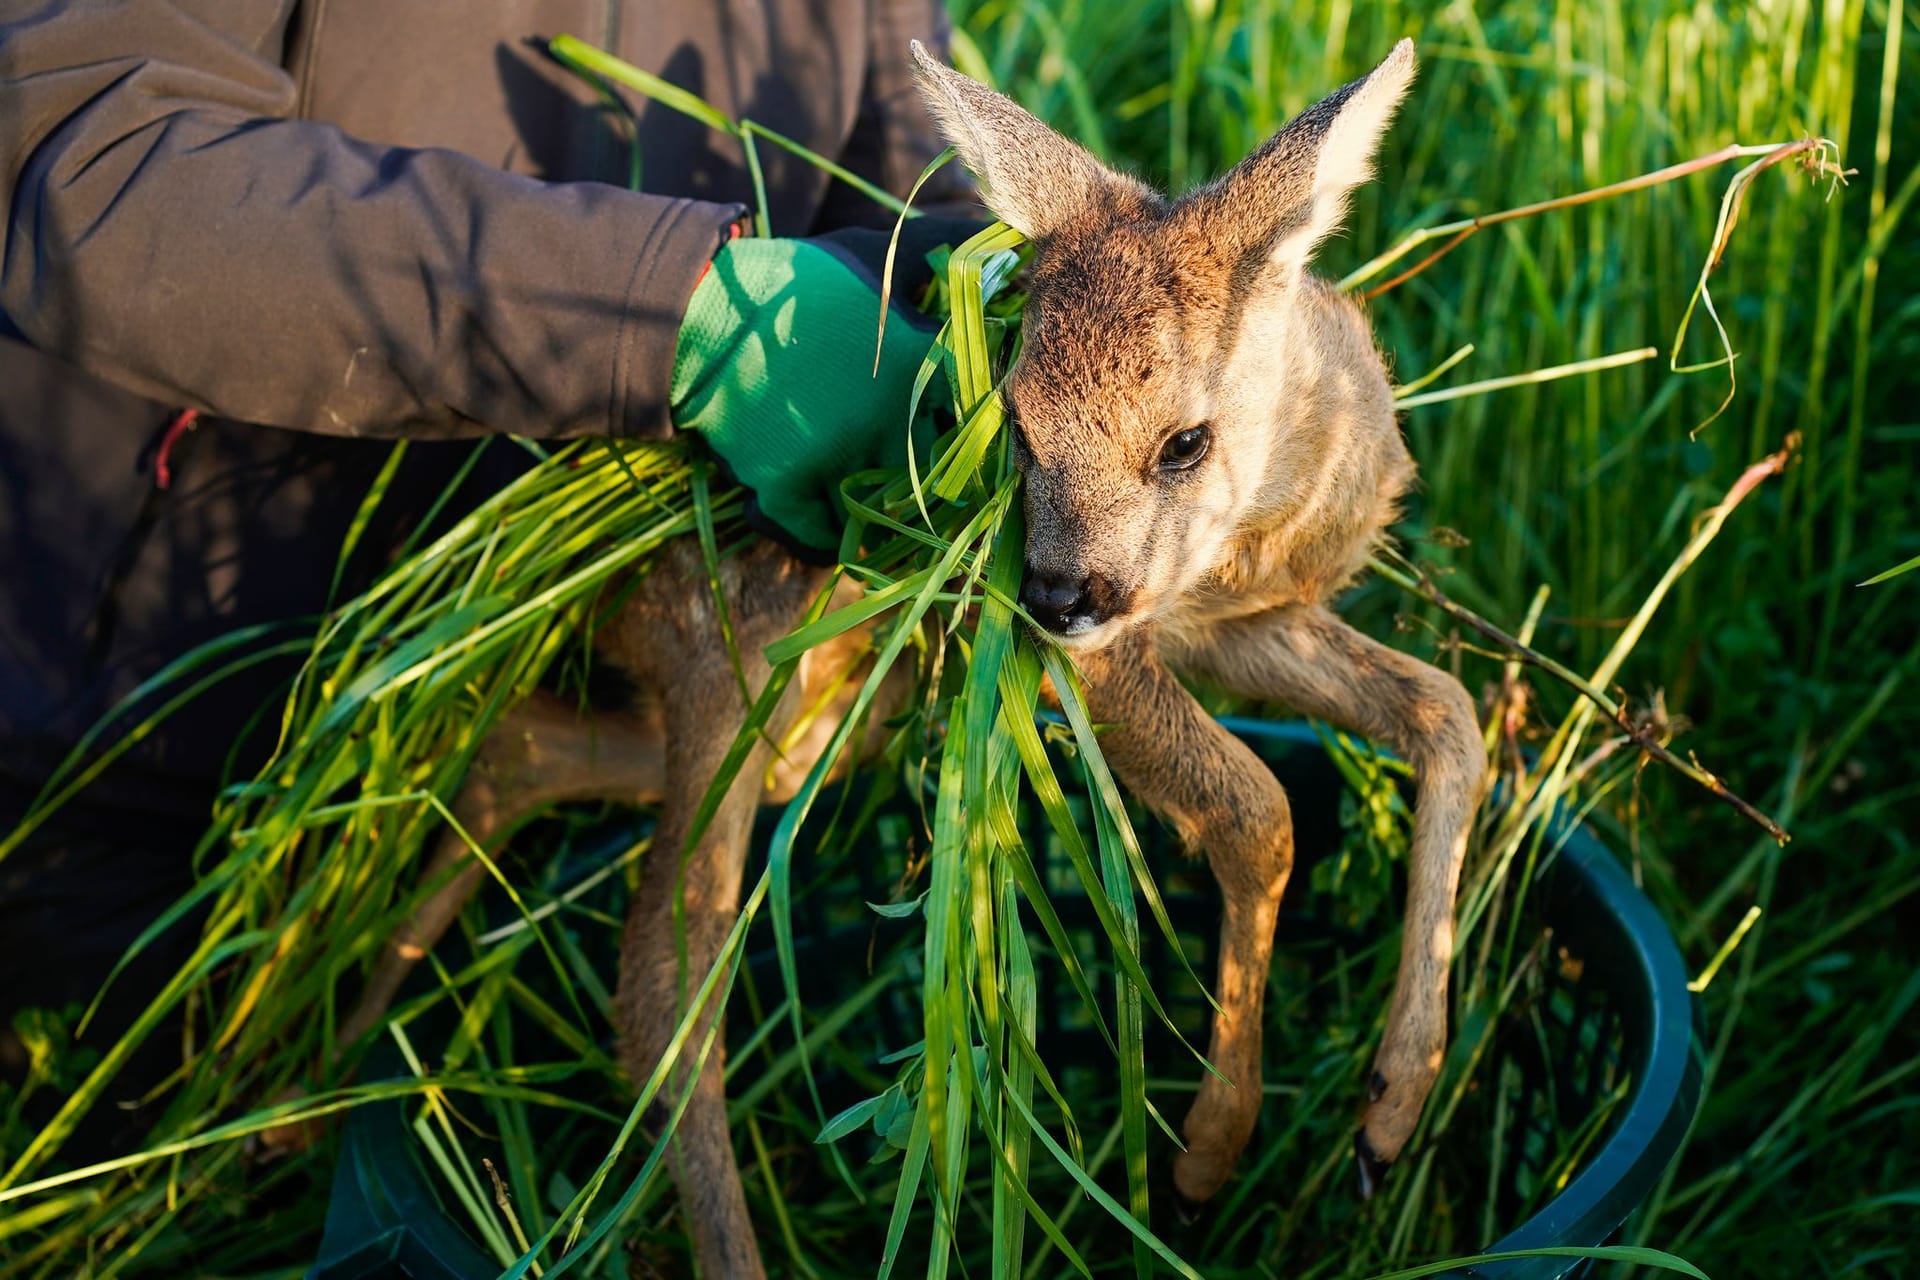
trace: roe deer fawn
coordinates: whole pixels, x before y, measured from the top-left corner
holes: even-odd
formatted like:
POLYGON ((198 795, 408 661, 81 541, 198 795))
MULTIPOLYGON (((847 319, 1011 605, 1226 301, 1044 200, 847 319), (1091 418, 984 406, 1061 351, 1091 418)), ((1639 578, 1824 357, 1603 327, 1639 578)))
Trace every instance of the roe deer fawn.
MULTIPOLYGON (((1355 1142, 1365 1189, 1406 1144, 1444 1056, 1454 896, 1484 769, 1473 704, 1453 677, 1349 629, 1328 605, 1361 570, 1415 474, 1395 420, 1387 374, 1360 309, 1306 269, 1315 245, 1334 230, 1415 70, 1411 43, 1403 40, 1377 69, 1311 107, 1220 180, 1173 200, 1113 171, 1006 99, 915 50, 924 93, 994 212, 1034 243, 1023 349, 1004 383, 1026 493, 1025 611, 1074 654, 1108 761, 1125 785, 1207 859, 1224 895, 1221 954, 1207 1075, 1187 1115, 1173 1182, 1183 1198, 1204 1202, 1225 1182, 1252 1130, 1260 1099, 1263 989, 1293 846, 1288 798, 1269 770, 1181 687, 1177 671, 1388 742, 1415 766, 1418 790, 1402 957, 1355 1142)), ((456 811, 476 840, 496 846, 520 817, 559 798, 618 798, 661 805, 657 837, 623 935, 618 1001, 624 1065, 636 1080, 653 1070, 680 1015, 673 895, 689 823, 746 715, 697 547, 683 539, 595 637, 601 659, 631 676, 636 701, 586 714, 552 699, 521 705, 486 743, 456 811)), ((702 1273, 711 1278, 762 1275, 726 1124, 720 1059, 704 1068, 675 1137, 672 1167, 702 1273)), ((714 961, 736 913, 751 820, 770 752, 760 745, 684 866, 687 971, 698 981, 714 961)), ((769 677, 759 650, 794 626, 827 579, 765 542, 723 564, 722 583, 752 692, 769 677)), ((450 837, 428 873, 449 879, 385 952, 341 1041, 372 1030, 408 969, 439 936, 484 872, 450 837)), ((809 656, 787 714, 863 657, 857 634, 809 656)), ((773 771, 776 792, 790 792, 825 742, 813 736, 773 771)))

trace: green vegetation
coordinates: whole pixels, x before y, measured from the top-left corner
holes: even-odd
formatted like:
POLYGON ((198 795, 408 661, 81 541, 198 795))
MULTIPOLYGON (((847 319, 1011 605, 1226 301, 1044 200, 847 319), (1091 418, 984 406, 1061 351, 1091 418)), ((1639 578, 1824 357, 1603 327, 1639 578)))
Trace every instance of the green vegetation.
MULTIPOLYGON (((1892 1274, 1913 1247, 1916 946, 1895 922, 1920 873, 1912 838, 1914 578, 1855 586, 1916 551, 1903 372, 1916 358, 1915 250, 1897 231, 1920 180, 1902 152, 1920 133, 1898 89, 1903 6, 1789 4, 1740 14, 1603 4, 1495 13, 1137 0, 1042 4, 962 4, 958 60, 1110 157, 1176 189, 1215 172, 1407 33, 1420 41, 1425 70, 1345 240, 1322 254, 1329 275, 1352 271, 1411 232, 1619 181, 1727 147, 1826 135, 1861 173, 1842 192, 1785 164, 1758 175, 1677 365, 1650 362, 1410 408, 1407 425, 1427 487, 1404 531, 1407 554, 1454 598, 1625 701, 1644 732, 1699 760, 1796 833, 1785 849, 1686 781, 1638 764, 1615 728, 1565 689, 1483 656, 1454 618, 1376 578, 1348 613, 1499 691, 1489 746, 1526 801, 1487 814, 1466 883, 1457 1022, 1496 1021, 1526 1006, 1540 975, 1521 909, 1548 802, 1564 797, 1610 832, 1702 971, 1711 1056, 1708 1102, 1682 1160, 1624 1235, 1722 1275, 1892 1274), (1794 433, 1796 464, 1708 522, 1708 508, 1794 433), (1718 368, 1717 322, 1740 359, 1718 368), (1516 745, 1544 751, 1523 775, 1516 745)), ((1030 716, 1042 667, 1070 688, 1057 655, 1029 641, 1008 605, 1020 529, 989 389, 993 357, 1017 338, 1018 295, 997 295, 1018 248, 1007 236, 955 256, 950 381, 963 420, 925 476, 871 476, 861 572, 889 607, 878 640, 945 696, 898 724, 888 783, 924 814, 917 825, 822 790, 814 825, 783 824, 744 925, 706 991, 732 981, 757 1030, 733 1043, 735 1128, 768 1262, 777 1273, 833 1275, 877 1265, 882 1237, 907 1242, 893 1273, 1074 1274, 1073 1254, 1103 1273, 1168 1265, 1157 1238, 1116 1227, 1149 1191, 1157 1112, 1175 1124, 1199 1067, 1163 1034, 1159 1003, 1193 992, 1177 961, 1095 998, 1158 923, 1159 896, 1070 696, 1067 727, 1043 741, 1030 716), (906 942, 855 965, 832 1004, 794 1002, 798 915, 814 923, 877 821, 896 853, 857 883, 906 942), (1092 1062, 1052 1063, 1035 1052, 1035 955, 1086 961, 1092 1062), (1067 874, 1031 864, 1015 820, 1048 827, 1067 874), (815 1076, 869 1095, 826 1125, 815 1076), (913 1032, 876 1046, 871 1018, 905 999, 913 1032), (1106 910, 1071 936, 1047 913, 1072 898, 1106 910), (920 771, 942 716, 948 768, 920 771)), ((213 925, 175 994, 194 1001, 202 1048, 146 1153, 80 1178, 44 1161, 60 1132, 0 1128, 0 1269, 21 1274, 296 1274, 315 1243, 328 1163, 323 1154, 249 1169, 245 1137, 276 1123, 402 1092, 426 1099, 415 1133, 498 1258, 582 1233, 567 1269, 620 1275, 629 1232, 642 1267, 679 1256, 656 1145, 624 1111, 606 1044, 606 957, 620 903, 617 874, 593 885, 542 851, 572 845, 581 815, 546 824, 509 870, 516 897, 404 1012, 401 1047, 421 1082, 350 1086, 257 1110, 313 1067, 333 1018, 328 993, 386 937, 409 903, 404 854, 433 830, 479 726, 547 667, 578 675, 575 635, 606 576, 686 531, 725 555, 732 508, 676 450, 579 448, 543 467, 339 614, 316 643, 278 766, 233 796, 208 847, 213 925), (515 1211, 501 1210, 475 1159, 491 1152, 515 1211)), ((1470 1057, 1448 1063, 1419 1150, 1364 1211, 1336 1177, 1393 947, 1387 891, 1403 818, 1389 765, 1339 745, 1357 792, 1344 853, 1315 876, 1370 945, 1286 957, 1276 970, 1269 1108, 1280 1121, 1218 1220, 1177 1242, 1190 1259, 1231 1258, 1232 1274, 1366 1276, 1472 1251, 1499 1231, 1485 1198, 1504 1120, 1470 1057)), ((1668 344, 1708 257, 1731 165, 1635 194, 1489 229, 1372 303, 1380 338, 1405 383, 1450 365, 1427 392, 1668 344)), ((86 1110, 86 1070, 46 1019, 46 1080, 86 1110)), ((842 624, 827 616, 781 648, 785 664, 842 624)), ((1378 287, 1442 239, 1359 286, 1378 287)))

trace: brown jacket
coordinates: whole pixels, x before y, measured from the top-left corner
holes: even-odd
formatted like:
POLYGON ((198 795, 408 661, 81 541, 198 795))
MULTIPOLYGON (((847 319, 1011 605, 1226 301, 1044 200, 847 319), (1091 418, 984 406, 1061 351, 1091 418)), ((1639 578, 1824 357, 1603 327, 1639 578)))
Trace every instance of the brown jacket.
MULTIPOLYGON (((629 158, 616 121, 528 42, 569 31, 697 93, 733 118, 754 117, 892 190, 904 190, 938 148, 908 76, 907 41, 944 38, 939 0, 129 0, 119 3, 0 1, 0 190, 8 215, 0 264, 0 777, 0 785, 29 786, 111 701, 197 642, 237 627, 318 612, 344 528, 386 450, 356 437, 662 435, 677 324, 698 273, 752 193, 738 143, 637 97, 644 194, 624 190, 629 158), (170 409, 184 405, 208 415, 171 450, 172 488, 155 488, 152 455, 170 409)), ((271 687, 252 677, 202 701, 121 776, 115 804, 204 813, 203 780, 271 687)), ((791 236, 883 217, 881 209, 781 150, 762 146, 773 233, 791 236)), ((393 514, 420 511, 465 449, 415 446, 393 514)))

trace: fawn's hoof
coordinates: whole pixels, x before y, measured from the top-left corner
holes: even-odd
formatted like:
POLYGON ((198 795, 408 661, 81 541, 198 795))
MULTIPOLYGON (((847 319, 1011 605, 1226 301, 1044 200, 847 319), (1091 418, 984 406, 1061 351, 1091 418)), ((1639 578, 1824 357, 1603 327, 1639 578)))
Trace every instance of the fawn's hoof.
POLYGON ((1377 1155, 1363 1128, 1356 1130, 1354 1141, 1355 1149, 1355 1161, 1358 1178, 1358 1192, 1361 1200, 1368 1200, 1375 1194, 1391 1163, 1377 1155))
POLYGON ((1239 1153, 1236 1148, 1231 1157, 1224 1157, 1210 1152, 1202 1153, 1192 1146, 1175 1157, 1173 1164, 1173 1185, 1175 1194, 1181 1202, 1197 1207, 1203 1205, 1215 1195, 1230 1177, 1239 1153))
POLYGON ((1210 1202, 1202 1200, 1194 1200, 1175 1187, 1172 1191, 1171 1197, 1176 1220, 1182 1228, 1191 1228, 1202 1222, 1208 1215, 1210 1202))

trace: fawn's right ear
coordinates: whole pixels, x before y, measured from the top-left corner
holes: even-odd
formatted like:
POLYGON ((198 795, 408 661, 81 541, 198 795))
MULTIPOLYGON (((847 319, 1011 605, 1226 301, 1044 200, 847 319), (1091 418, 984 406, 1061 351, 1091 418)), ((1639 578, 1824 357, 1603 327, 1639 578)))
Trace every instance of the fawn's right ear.
POLYGON ((1223 177, 1184 198, 1181 213, 1204 228, 1207 242, 1226 253, 1229 261, 1263 253, 1285 269, 1301 270, 1317 244, 1340 227, 1352 191, 1371 177, 1374 154, 1416 71, 1413 41, 1402 38, 1379 66, 1308 108, 1223 177))
POLYGON ((942 133, 955 147, 962 162, 978 178, 986 202, 993 213, 1030 240, 1038 240, 1077 223, 1122 216, 1152 208, 1159 198, 1142 183, 1109 169, 1086 150, 1064 138, 1004 96, 939 62, 916 40, 911 45, 923 96, 942 133))

